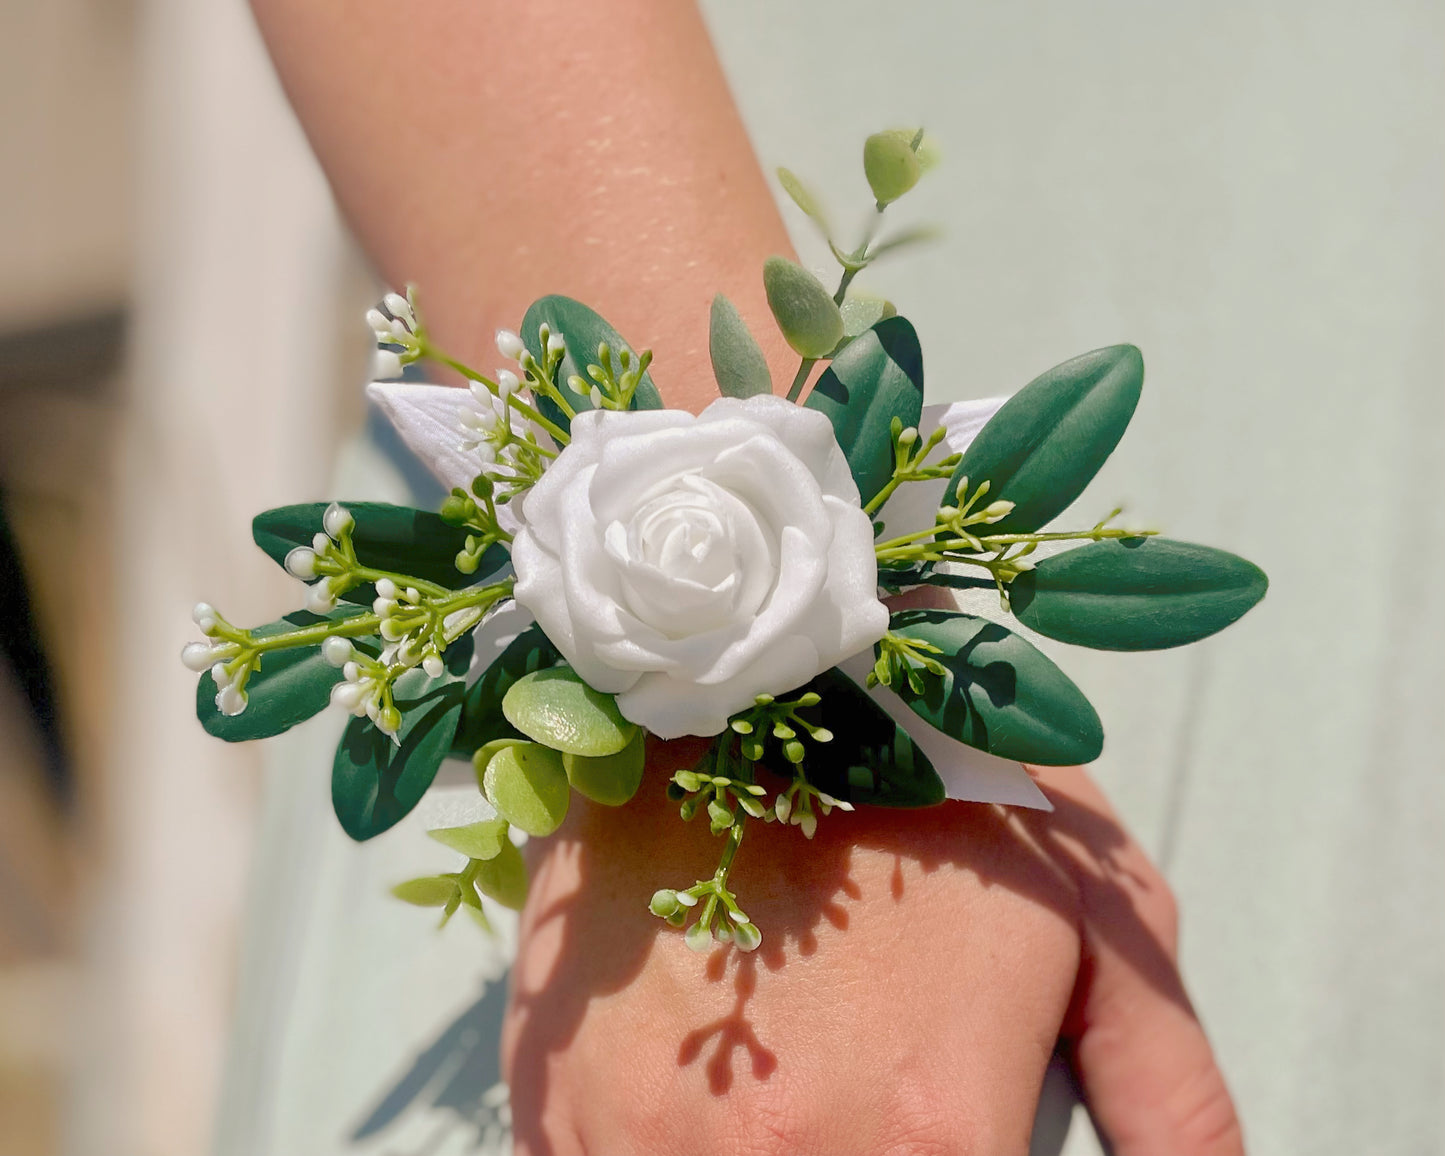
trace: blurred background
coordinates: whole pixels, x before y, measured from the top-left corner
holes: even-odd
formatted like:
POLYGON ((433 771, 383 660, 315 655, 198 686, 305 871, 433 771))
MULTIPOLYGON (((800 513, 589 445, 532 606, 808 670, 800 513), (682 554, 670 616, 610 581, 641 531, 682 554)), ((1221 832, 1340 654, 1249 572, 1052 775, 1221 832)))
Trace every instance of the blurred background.
MULTIPOLYGON (((1445 592, 1445 149, 1445 10, 1436 2, 1026 0, 894 5, 709 0, 703 6, 762 160, 789 165, 819 188, 861 198, 856 143, 876 126, 924 121, 944 144, 949 164, 910 200, 909 211, 948 227, 937 249, 878 271, 874 285, 913 315, 928 350, 950 347, 964 377, 931 380, 934 401, 1009 392, 1064 356, 1122 339, 1144 348, 1151 380, 1131 434, 1084 500, 1104 511, 1126 494, 1143 517, 1258 560, 1274 579, 1269 601, 1236 630, 1189 652, 1129 659, 1070 654, 1066 662, 1107 720, 1111 742, 1097 772, 1182 897, 1186 972, 1236 1091, 1255 1153, 1445 1153, 1445 592)), ((239 0, 0 0, 8 34, 0 48, 0 928, 0 1156, 158 1156, 391 1150, 389 1136, 353 1128, 373 1090, 295 1080, 322 1067, 330 973, 305 990, 276 988, 260 931, 301 924, 322 883, 250 872, 278 846, 279 785, 325 772, 281 743, 232 750, 206 738, 192 718, 193 681, 176 660, 202 595, 237 621, 269 621, 295 590, 246 540, 250 515, 271 505, 328 497, 329 480, 356 470, 367 340, 360 313, 379 293, 339 219, 239 0), (259 1039, 286 1042, 274 1063, 247 1066, 259 1039)), ((377 1049, 423 1045, 450 1017, 433 1006, 398 1011, 377 1049)), ((821 269, 826 254, 789 211, 800 252, 821 269)), ((1080 1120, 1067 1151, 1098 1151, 1080 1120)), ((445 950, 424 938, 386 952, 445 950)))

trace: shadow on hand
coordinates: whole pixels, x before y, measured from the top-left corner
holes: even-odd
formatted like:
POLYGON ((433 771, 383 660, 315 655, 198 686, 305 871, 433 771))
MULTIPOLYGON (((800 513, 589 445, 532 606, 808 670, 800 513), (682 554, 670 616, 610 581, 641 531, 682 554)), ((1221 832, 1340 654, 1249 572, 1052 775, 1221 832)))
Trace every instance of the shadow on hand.
MULTIPOLYGON (((732 1005, 725 1014, 684 1030, 675 1053, 679 1068, 702 1063, 710 1092, 722 1097, 741 1079, 768 1082, 779 1070, 779 1059, 749 1013, 762 969, 778 973, 816 953, 822 930, 848 931, 852 905, 907 901, 908 879, 951 870, 973 877, 984 893, 1000 887, 1079 926, 1083 888, 1115 894, 1108 924, 1094 929, 1170 998, 1184 999, 1170 955, 1136 911, 1124 885, 1134 879, 1128 864, 1129 839, 1115 818, 1051 791, 1056 812, 1023 814, 993 805, 956 803, 905 812, 872 807, 823 819, 811 843, 797 829, 751 821, 736 860, 731 882, 745 911, 764 931, 763 945, 751 955, 720 947, 708 956, 703 972, 707 983, 733 982, 732 1005)), ((649 774, 638 797, 622 809, 587 806, 577 799, 564 829, 534 852, 534 898, 523 918, 521 951, 512 979, 509 1033, 512 1053, 510 1077, 519 1135, 534 1156, 550 1156, 555 1150, 535 1126, 547 1104, 553 1062, 572 1045, 591 1007, 633 984, 658 951, 685 952, 679 933, 648 912, 648 899, 659 886, 684 886, 712 875, 722 842, 709 836, 705 819, 683 824, 661 787, 673 768, 691 765, 696 749, 678 742, 651 751, 649 774)), ((667 1030, 698 981, 695 970, 680 966, 662 988, 666 1005, 648 1017, 655 1030, 667 1030)), ((881 960, 896 949, 896 943, 864 942, 856 948, 881 960)))

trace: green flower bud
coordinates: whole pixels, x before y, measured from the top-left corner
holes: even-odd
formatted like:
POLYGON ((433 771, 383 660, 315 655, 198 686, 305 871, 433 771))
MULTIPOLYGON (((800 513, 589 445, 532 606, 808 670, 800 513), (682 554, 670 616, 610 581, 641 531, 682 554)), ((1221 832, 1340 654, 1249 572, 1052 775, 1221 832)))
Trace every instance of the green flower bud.
POLYGON ((469 498, 459 493, 454 493, 445 498, 440 511, 440 516, 446 522, 452 525, 461 525, 466 523, 475 507, 475 503, 469 498))
POLYGON ((800 265, 780 256, 774 256, 765 261, 763 273, 764 285, 769 304, 781 332, 794 351, 804 358, 819 359, 831 352, 843 336, 843 319, 838 306, 820 281, 800 265))
POLYGON ((670 889, 660 889, 654 893, 649 904, 649 908, 653 914, 666 920, 683 908, 679 903, 676 890, 670 889))
POLYGON ((752 922, 745 922, 736 925, 733 930, 734 942, 739 949, 745 952, 750 952, 754 950, 760 945, 762 938, 760 930, 752 922))
POLYGON ((884 206, 898 199, 912 189, 922 175, 922 166, 912 144, 916 131, 904 129, 893 129, 873 134, 865 141, 863 159, 865 174, 871 189, 879 205, 884 206))
POLYGON ((686 942, 688 947, 695 951, 702 953, 710 951, 713 946, 713 936, 709 927, 699 921, 691 926, 686 933, 686 942))

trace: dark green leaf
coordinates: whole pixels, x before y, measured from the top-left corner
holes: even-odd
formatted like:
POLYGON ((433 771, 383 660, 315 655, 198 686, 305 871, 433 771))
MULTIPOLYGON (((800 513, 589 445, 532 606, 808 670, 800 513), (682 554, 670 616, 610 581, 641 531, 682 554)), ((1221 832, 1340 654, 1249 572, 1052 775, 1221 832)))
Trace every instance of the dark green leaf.
POLYGON ((1042 634, 1075 645, 1122 651, 1162 649, 1191 643, 1231 625, 1264 596, 1269 580, 1257 566, 1233 554, 1204 546, 1155 537, 1100 541, 1045 559, 1010 583, 1011 609, 1021 622, 1042 634))
POLYGON ((554 666, 561 661, 561 656, 535 623, 512 641, 468 690, 464 702, 462 719, 455 736, 451 753, 456 757, 470 758, 475 750, 487 743, 499 739, 524 737, 505 718, 502 708, 503 698, 512 685, 524 675, 554 666))
POLYGON ((885 319, 849 343, 825 371, 804 404, 823 413, 832 421, 838 442, 843 449, 865 505, 885 486, 893 474, 891 422, 896 415, 906 428, 918 426, 923 406, 923 369, 921 349, 914 328, 906 318, 896 316, 885 319))
MULTIPOLYGON (((359 562, 366 567, 409 575, 452 588, 483 581, 507 565, 509 556, 505 547, 498 543, 486 551, 475 574, 463 577, 453 562, 466 543, 467 531, 447 524, 436 514, 417 509, 382 503, 344 502, 355 519, 352 539, 359 562)), ((295 546, 311 546, 314 535, 322 530, 322 516, 328 503, 297 504, 270 510, 256 516, 252 526, 254 542, 279 565, 295 546)), ((375 597, 373 585, 364 583, 343 596, 348 603, 369 604, 375 597)))
POLYGON ((1047 371, 1007 401, 970 444, 953 475, 949 490, 966 475, 971 489, 986 479, 991 484, 985 501, 1005 499, 1015 502, 1014 511, 987 529, 990 534, 1025 533, 1037 530, 1069 506, 1080 494, 1116 446, 1132 416, 1142 388, 1144 368, 1140 350, 1130 345, 1116 345, 1079 356, 1047 371))
POLYGON ((835 737, 827 743, 809 743, 806 772, 811 783, 834 797, 854 803, 899 807, 929 806, 943 802, 946 788, 923 751, 867 692, 836 667, 818 676, 805 688, 821 694, 822 700, 817 708, 805 708, 804 716, 832 731, 835 737))
POLYGON ((711 307, 709 349, 713 372, 722 395, 743 398, 772 392, 770 373, 762 352, 744 320, 730 301, 723 294, 716 294, 711 307))
MULTIPOLYGON (((322 656, 319 645, 280 650, 262 656, 261 663, 247 681, 248 704, 240 715, 226 716, 215 707, 216 685, 209 671, 200 676, 195 710, 206 732, 231 743, 274 736, 315 715, 328 705, 331 689, 342 678, 342 672, 329 664, 322 656)), ((362 613, 356 607, 346 607, 321 616, 301 610, 285 616, 282 620, 254 629, 254 637, 261 638, 328 621, 337 621, 362 613)))
POLYGON ((463 679, 472 655, 472 638, 468 634, 448 648, 445 654, 446 670, 433 680, 420 666, 401 675, 394 684, 394 698, 404 720, 395 742, 381 732, 366 717, 351 720, 338 747, 333 767, 332 786, 333 806, 345 832, 360 842, 387 830, 409 813, 431 784, 443 759, 447 756, 461 715, 465 686, 463 679))
POLYGON ((921 695, 905 685, 893 689, 919 716, 953 738, 997 756, 1040 765, 1074 765, 1093 761, 1102 749, 1103 734, 1098 716, 1080 690, 1045 655, 1023 638, 991 620, 961 613, 932 610, 909 610, 891 616, 891 631, 935 645, 943 652, 934 656, 948 671, 943 677, 922 672, 923 688, 921 695))
MULTIPOLYGON (((566 352, 556 372, 556 383, 575 411, 579 413, 592 407, 590 399, 576 393, 567 383, 573 375, 589 381, 586 366, 596 363, 599 345, 604 342, 612 349, 614 369, 620 373, 618 358, 623 349, 637 355, 612 326, 586 305, 565 296, 551 295, 536 300, 525 314, 520 335, 528 350, 540 360, 544 352, 538 335, 540 326, 546 322, 552 333, 562 336, 566 346, 566 352)), ((663 409, 660 395, 649 374, 643 374, 633 398, 632 409, 663 409)), ((540 412, 564 430, 570 429, 570 422, 555 403, 539 395, 536 400, 540 412)))

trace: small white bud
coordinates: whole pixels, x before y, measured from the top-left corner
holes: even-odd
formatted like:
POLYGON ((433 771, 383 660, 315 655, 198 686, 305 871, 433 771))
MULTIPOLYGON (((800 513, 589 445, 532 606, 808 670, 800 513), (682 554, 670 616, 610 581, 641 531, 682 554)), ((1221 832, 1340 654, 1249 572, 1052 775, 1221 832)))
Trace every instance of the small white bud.
POLYGON ((181 658, 184 665, 190 670, 196 673, 202 673, 211 667, 215 658, 215 648, 204 642, 193 642, 186 645, 181 652, 181 658))
POLYGON ((408 629, 393 618, 387 617, 381 623, 379 632, 384 639, 389 642, 399 642, 406 637, 408 629))
POLYGON ((792 803, 790 798, 785 794, 781 793, 776 797, 774 809, 778 820, 785 823, 787 822, 792 810, 792 803))
POLYGON ((327 508, 323 516, 323 526, 327 534, 333 539, 337 539, 354 525, 354 519, 348 509, 333 501, 327 508))
POLYGON ((335 705, 350 713, 356 713, 360 708, 362 700, 366 690, 361 684, 351 681, 343 681, 332 688, 330 702, 335 705))
POLYGON ((351 661, 354 649, 349 639, 333 636, 328 638, 323 642, 321 650, 323 657, 329 665, 338 668, 343 668, 351 661))
POLYGON ((415 666, 421 659, 421 642, 416 636, 408 636, 403 639, 398 648, 398 660, 408 668, 415 666))
POLYGON ((323 532, 318 532, 313 535, 312 544, 313 551, 319 555, 324 556, 332 549, 332 543, 329 537, 323 532))
POLYGON ((440 656, 436 652, 427 654, 422 661, 422 665, 427 675, 432 678, 440 678, 445 672, 445 666, 440 656))
POLYGON ((350 682, 358 682, 360 679, 360 669, 359 665, 355 660, 345 662, 342 668, 344 678, 350 682))
POLYGON ((212 606, 204 602, 200 602, 195 605, 192 612, 193 620, 199 626, 204 618, 208 618, 213 620, 216 616, 216 612, 212 606))
POLYGON ((310 581, 317 576, 316 567, 317 555, 315 551, 305 546, 298 546, 287 553, 283 563, 285 569, 294 577, 304 581, 310 581))
POLYGON ((379 339, 387 336, 390 332, 390 321, 380 310, 373 307, 367 310, 366 317, 366 322, 373 332, 379 339))
POLYGON ((213 679, 218 688, 228 686, 232 681, 232 677, 227 670, 225 662, 217 662, 211 667, 210 672, 213 679))
POLYGON ((382 619, 390 619, 397 609, 398 604, 395 598, 377 597, 372 604, 372 612, 382 619))
POLYGON ((741 951, 750 952, 754 950, 760 945, 762 938, 760 930, 749 921, 738 925, 734 931, 734 943, 741 951))
POLYGON ((197 624, 202 633, 208 637, 214 637, 217 631, 217 619, 213 617, 203 617, 198 620, 197 624))
POLYGON ((231 717, 241 714, 247 705, 247 697, 243 691, 232 685, 227 685, 218 692, 215 702, 218 710, 224 715, 231 717))
POLYGON ((392 579, 383 577, 374 584, 379 597, 385 599, 395 599, 397 596, 397 587, 392 579))
POLYGON ((815 814, 811 812, 806 812, 801 815, 798 824, 805 837, 810 840, 813 839, 817 828, 817 818, 815 814))
POLYGON ((504 400, 517 392, 520 385, 518 377, 508 370, 502 369, 497 372, 497 388, 498 396, 504 400))
POLYGON ((699 902, 697 896, 685 892, 679 891, 676 895, 677 900, 682 906, 690 908, 696 905, 699 902))
POLYGON ((336 607, 336 598, 329 579, 324 578, 309 587, 305 601, 305 608, 309 611, 316 614, 325 614, 336 607))
POLYGON ((370 375, 373 381, 383 381, 395 379, 402 375, 403 367, 400 357, 396 351, 386 348, 378 348, 373 355, 370 375))
POLYGON ((901 431, 898 439, 900 444, 905 447, 913 445, 918 440, 919 432, 916 427, 908 427, 901 431))
POLYGON ((400 319, 406 319, 411 313, 411 308, 406 298, 394 292, 388 292, 383 299, 383 304, 393 317, 400 319))
POLYGON ((600 388, 594 384, 589 392, 589 398, 594 409, 602 409, 603 397, 600 388))
POLYGON ((421 593, 414 587, 408 587, 405 591, 403 596, 405 600, 413 605, 419 604, 421 599, 421 593))
POLYGON ((556 356, 565 352, 565 344, 564 340, 560 334, 549 334, 546 340, 546 347, 549 354, 556 356))
POLYGON ((505 357, 511 360, 518 360, 525 350, 525 346, 518 335, 508 330, 498 330, 496 336, 496 345, 499 352, 505 357))
POLYGON ((390 323, 389 327, 391 334, 397 337, 404 338, 410 336, 410 330, 407 324, 403 320, 397 319, 393 319, 390 323))

